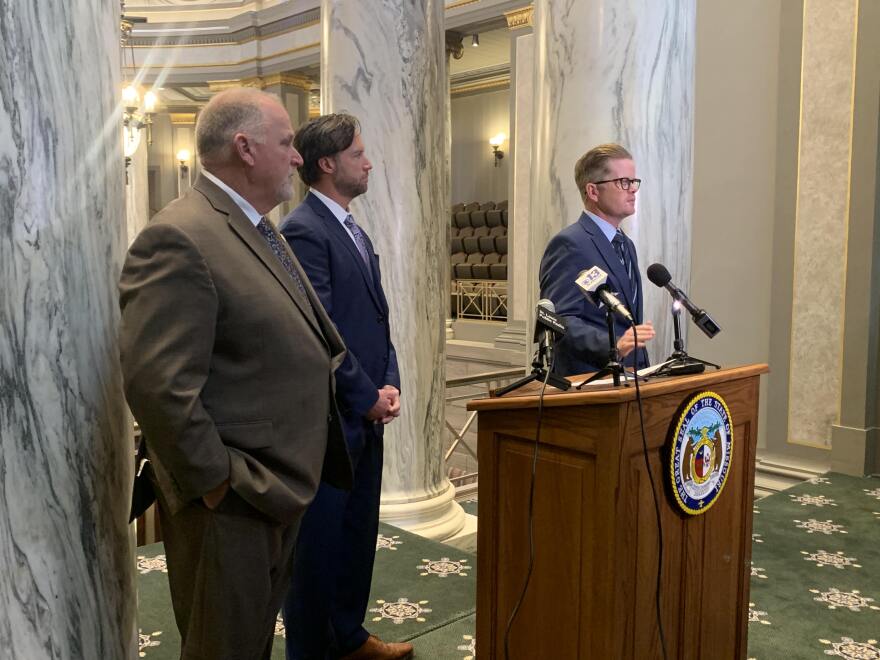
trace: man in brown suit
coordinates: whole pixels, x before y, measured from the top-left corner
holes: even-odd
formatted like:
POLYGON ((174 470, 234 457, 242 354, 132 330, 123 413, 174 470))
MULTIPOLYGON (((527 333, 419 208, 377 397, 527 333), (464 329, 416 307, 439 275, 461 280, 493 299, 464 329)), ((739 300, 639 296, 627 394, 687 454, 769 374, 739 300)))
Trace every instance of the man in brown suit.
POLYGON ((130 247, 121 278, 121 356, 126 396, 146 439, 161 516, 173 606, 182 641, 181 660, 256 660, 270 657, 276 616, 290 578, 291 558, 301 518, 322 478, 343 488, 351 487, 351 467, 334 400, 334 371, 345 355, 344 345, 292 252, 264 216, 292 194, 291 178, 302 159, 292 144, 294 135, 287 113, 273 96, 251 89, 231 89, 216 95, 202 111, 195 134, 203 170, 190 191, 158 213, 130 247))

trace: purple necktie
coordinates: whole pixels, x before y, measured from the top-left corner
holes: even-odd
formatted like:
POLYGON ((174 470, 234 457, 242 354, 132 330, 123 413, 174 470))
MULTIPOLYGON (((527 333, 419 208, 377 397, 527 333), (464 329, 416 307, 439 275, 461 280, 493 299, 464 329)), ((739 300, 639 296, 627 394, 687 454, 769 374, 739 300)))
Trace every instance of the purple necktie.
POLYGON ((353 219, 350 213, 343 222, 345 226, 352 235, 356 246, 361 257, 366 265, 368 274, 372 277, 370 265, 369 252, 365 236, 362 231, 353 219))

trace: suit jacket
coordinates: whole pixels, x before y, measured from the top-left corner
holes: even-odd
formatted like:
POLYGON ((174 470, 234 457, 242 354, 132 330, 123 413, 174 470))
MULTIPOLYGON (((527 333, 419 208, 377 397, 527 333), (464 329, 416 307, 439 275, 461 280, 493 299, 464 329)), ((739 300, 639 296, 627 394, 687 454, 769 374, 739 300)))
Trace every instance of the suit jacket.
POLYGON ((297 522, 314 496, 321 477, 342 487, 351 487, 352 472, 335 404, 333 370, 344 358, 345 346, 304 275, 304 296, 259 232, 232 199, 208 179, 199 177, 190 191, 157 214, 130 247, 121 277, 121 358, 126 398, 146 437, 156 485, 173 513, 229 478, 231 488, 251 505, 280 522, 297 522))
MULTIPOLYGON (((638 295, 637 304, 634 309, 627 273, 610 242, 587 214, 582 213, 578 221, 560 231, 548 244, 540 265, 540 281, 541 297, 550 299, 554 303, 557 313, 565 317, 568 326, 565 337, 556 344, 554 371, 565 376, 599 370, 606 365, 609 357, 609 342, 604 310, 593 305, 581 292, 575 281, 581 271, 597 266, 607 273, 609 286, 618 293, 618 298, 628 307, 637 323, 642 323, 643 292, 634 243, 627 236, 626 241, 636 274, 638 295)), ((637 349, 623 361, 626 366, 633 366, 638 355, 638 369, 649 365, 646 349, 637 349)), ((628 327, 622 320, 615 316, 615 336, 619 338, 628 327)))
POLYGON ((317 196, 309 193, 301 204, 291 212, 282 224, 280 230, 292 247, 323 305, 344 339, 348 351, 342 364, 336 372, 337 398, 344 417, 346 434, 350 450, 355 455, 363 444, 365 430, 381 435, 384 427, 364 421, 364 416, 377 401, 377 390, 388 383, 400 389, 400 379, 396 354, 390 336, 388 304, 382 288, 379 258, 365 232, 370 263, 366 265, 351 237, 333 214, 317 196))

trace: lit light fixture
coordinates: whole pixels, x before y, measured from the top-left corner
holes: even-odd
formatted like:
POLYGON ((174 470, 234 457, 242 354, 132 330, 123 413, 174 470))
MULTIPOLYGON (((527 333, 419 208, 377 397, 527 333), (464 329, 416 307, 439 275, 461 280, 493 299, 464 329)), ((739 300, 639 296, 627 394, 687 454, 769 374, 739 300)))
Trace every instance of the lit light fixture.
POLYGON ((472 36, 471 46, 474 47, 478 47, 479 45, 479 34, 475 33, 472 36))
POLYGON ((191 174, 189 164, 191 156, 190 150, 184 148, 179 150, 176 154, 176 158, 179 166, 178 183, 178 197, 183 193, 181 182, 185 177, 187 190, 191 185, 191 174))
POLYGON ((188 165, 191 155, 190 151, 187 149, 182 149, 177 152, 176 157, 178 161, 180 168, 182 172, 186 172, 188 169, 189 165, 188 165))
POLYGON ((499 161, 504 157, 504 153, 500 148, 507 136, 503 133, 499 133, 491 138, 490 137, 489 143, 493 150, 494 162, 495 167, 499 167, 499 161))
MULTIPOLYGON (((140 96, 137 87, 129 82, 124 82, 122 92, 123 152, 124 150, 126 183, 128 183, 128 167, 134 154, 137 150, 140 143, 141 130, 147 128, 147 144, 152 145, 152 136, 151 129, 158 99, 156 94, 151 90, 145 93, 141 110, 140 96)), ((132 71, 135 67, 134 54, 130 42, 131 33, 135 22, 146 22, 145 18, 123 16, 120 21, 120 27, 121 69, 126 70, 126 46, 129 46, 131 60, 130 65, 132 71)), ((124 12, 124 2, 122 8, 124 12)))
POLYGON ((152 136, 151 129, 157 103, 157 95, 151 90, 144 95, 142 110, 138 90, 134 85, 129 84, 124 87, 122 94, 122 100, 124 108, 123 117, 123 125, 127 133, 126 140, 127 147, 131 143, 130 151, 133 153, 137 148, 139 141, 139 131, 146 128, 147 144, 152 145, 152 136))

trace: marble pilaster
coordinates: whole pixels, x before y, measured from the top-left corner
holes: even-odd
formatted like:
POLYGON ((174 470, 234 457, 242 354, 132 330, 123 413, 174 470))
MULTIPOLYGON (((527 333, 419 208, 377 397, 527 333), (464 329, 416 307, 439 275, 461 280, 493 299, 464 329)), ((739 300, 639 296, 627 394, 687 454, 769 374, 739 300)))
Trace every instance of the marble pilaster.
POLYGON ((445 165, 447 121, 442 95, 445 90, 443 0, 363 2, 356 0, 322 0, 322 112, 348 111, 360 118, 367 155, 373 163, 369 192, 352 202, 353 215, 368 231, 381 258, 383 284, 390 304, 392 335, 397 351, 402 381, 402 416, 386 428, 382 507, 382 520, 434 538, 447 538, 464 526, 465 514, 453 498, 454 489, 446 477, 443 456, 445 364, 445 329, 448 271, 448 185, 445 165))
MULTIPOLYGON (((445 71, 444 76, 446 84, 444 107, 445 105, 445 112, 446 136, 444 150, 445 188, 447 195, 446 216, 449 220, 451 232, 451 208, 452 204, 451 193, 452 144, 451 82, 450 73, 450 58, 461 59, 463 55, 463 36, 456 32, 446 32, 445 37, 445 71)), ((451 297, 452 283, 450 274, 446 288, 446 299, 450 302, 446 304, 445 339, 449 341, 455 338, 451 307, 451 297)))
POLYGON ((880 43, 876 38, 880 25, 880 4, 861 2, 856 7, 853 62, 852 117, 847 216, 847 246, 844 294, 842 368, 839 420, 831 427, 831 470, 859 475, 880 473, 880 343, 876 340, 880 334, 880 279, 877 275, 880 264, 880 172, 877 167, 877 155, 880 151, 880 129, 877 119, 880 114, 880 43))
POLYGON ((653 321, 658 335, 649 349, 652 360, 664 359, 672 350, 672 329, 668 294, 649 284, 644 272, 655 261, 665 264, 677 284, 686 289, 690 275, 690 234, 692 206, 692 156, 696 0, 535 0, 535 112, 529 229, 529 312, 533 315, 538 293, 538 265, 548 241, 556 232, 577 219, 584 208, 573 176, 575 161, 595 144, 618 141, 633 154, 638 176, 644 181, 637 197, 637 213, 622 225, 636 243, 645 291, 645 319, 653 321))
POLYGON ((137 655, 133 568, 127 521, 133 445, 119 374, 116 334, 118 319, 116 285, 125 244, 124 173, 121 133, 118 3, 32 1, 24 3, 0 1, 0 182, 0 466, 0 655, 15 660, 43 658, 125 658, 137 655))
POLYGON ((838 422, 840 410, 847 256, 847 218, 850 175, 854 30, 858 0, 808 0, 804 5, 800 132, 792 304, 788 439, 790 443, 829 448, 831 444, 831 425, 838 422))
POLYGON ((523 364, 530 364, 532 357, 531 336, 527 325, 532 314, 528 307, 531 298, 527 293, 534 286, 529 274, 529 212, 534 92, 534 68, 533 6, 506 13, 511 43, 510 72, 510 133, 508 154, 512 163, 509 186, 508 255, 508 325, 495 342, 495 346, 513 349, 523 353, 523 364))

